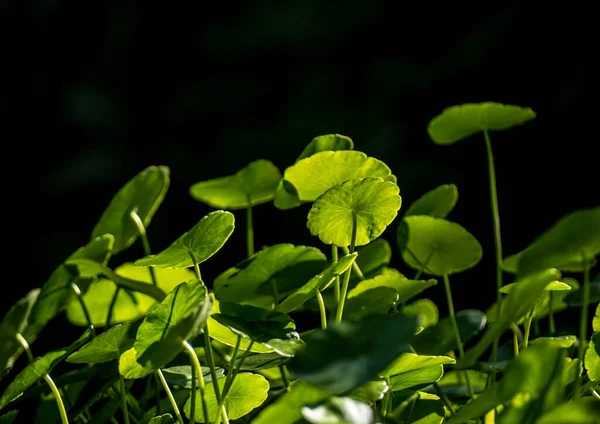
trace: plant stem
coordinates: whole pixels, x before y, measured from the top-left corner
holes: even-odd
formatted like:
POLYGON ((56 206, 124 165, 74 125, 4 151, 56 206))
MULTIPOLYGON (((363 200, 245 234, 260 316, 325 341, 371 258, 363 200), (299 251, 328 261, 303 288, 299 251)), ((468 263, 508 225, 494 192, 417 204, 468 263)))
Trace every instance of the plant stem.
POLYGON ((523 342, 524 348, 528 348, 529 337, 530 333, 531 325, 533 318, 534 308, 532 308, 528 314, 525 321, 524 326, 524 340, 523 342))
POLYGON ((254 237, 253 222, 253 218, 251 202, 250 196, 248 196, 248 206, 246 209, 246 231, 247 251, 247 255, 250 256, 254 254, 254 237))
POLYGON ((389 377, 385 376, 384 379, 389 389, 385 392, 383 400, 381 406, 381 415, 385 418, 387 417, 388 411, 388 407, 390 400, 391 393, 390 395, 391 388, 390 387, 391 385, 389 377))
MULTIPOLYGON (((130 216, 136 225, 141 238, 145 255, 151 255, 151 250, 145 226, 143 222, 139 216, 136 211, 131 211, 130 216)), ((157 281, 155 268, 150 265, 149 270, 152 282, 154 286, 157 286, 157 281)))
POLYGON ((553 291, 549 291, 549 307, 548 305, 549 311, 549 316, 548 314, 549 322, 549 328, 551 335, 554 335, 556 331, 555 326, 554 316, 553 305, 553 291))
POLYGON ((119 293, 122 287, 118 286, 117 286, 114 294, 112 298, 110 303, 105 326, 107 328, 109 328, 111 324, 111 320, 114 308, 116 304, 119 293))
POLYGON ((124 418, 124 420, 125 424, 130 424, 129 417, 128 409, 127 405, 126 392, 125 384, 123 375, 120 375, 119 381, 120 385, 120 387, 121 407, 124 418))
POLYGON ((205 324, 203 331, 204 334, 205 350, 210 371, 211 375, 211 378, 217 401, 219 400, 219 386, 218 388, 216 369, 213 352, 211 341, 209 333, 208 324, 205 324))
POLYGON ((237 367, 234 368, 231 379, 229 380, 229 384, 227 384, 227 381, 225 382, 221 396, 221 398, 217 408, 217 415, 215 424, 221 424, 221 418, 224 419, 226 424, 228 423, 228 420, 224 404, 229 391, 234 381, 250 351, 255 341, 251 339, 251 341, 247 349, 242 356, 239 363, 237 367), (223 411, 220 415, 218 411, 223 411))
MULTIPOLYGON (((360 268, 356 262, 357 261, 353 261, 352 264, 352 268, 357 277, 361 280, 361 281, 366 279, 360 268)), ((351 253, 348 248, 349 247, 343 246, 342 249, 344 251, 345 255, 349 255, 351 253)))
MULTIPOLYGON (((198 357, 192 346, 187 341, 183 341, 183 346, 188 353, 191 361, 192 367, 195 371, 199 384, 200 394, 202 405, 205 423, 209 423, 208 411, 205 394, 205 385, 201 365, 198 357)), ((192 400, 195 399, 195 382, 196 378, 192 375, 192 393, 191 391, 192 400)), ((190 424, 195 424, 195 420, 194 416, 195 412, 195 408, 190 408, 190 424)))
POLYGON ((286 374, 286 370, 285 365, 281 364, 277 367, 279 368, 283 383, 286 390, 287 391, 289 387, 289 381, 286 374))
POLYGON ((92 323, 91 317, 88 309, 83 298, 81 291, 77 284, 77 279, 74 280, 76 281, 71 283, 71 289, 75 294, 80 304, 89 327, 94 337, 96 336, 96 332, 94 327, 92 323))
MULTIPOLYGON (((496 296, 497 312, 496 319, 498 318, 501 310, 502 294, 499 289, 503 286, 503 272, 501 267, 503 259, 500 224, 500 218, 497 195, 497 189, 495 167, 492 147, 488 131, 485 128, 483 132, 485 140, 488 163, 490 194, 493 224, 495 248, 496 270, 496 296)), ((496 362, 499 339, 499 335, 494 341, 492 349, 492 360, 496 362)))
MULTIPOLYGON (((458 347, 460 357, 464 357, 464 351, 460 334, 455 315, 453 302, 449 280, 448 273, 443 275, 444 282, 444 286, 446 294, 447 300, 450 319, 451 320, 455 337, 458 347)), ((464 372, 466 382, 470 397, 474 399, 474 395, 470 380, 467 372, 464 372)))
MULTIPOLYGON (((335 281, 334 288, 336 304, 339 304, 340 298, 340 279, 339 275, 335 277, 335 281)), ((337 263, 339 258, 338 257, 338 248, 336 245, 332 244, 332 263, 337 263)))
POLYGON ((518 336, 517 332, 513 330, 513 351, 514 357, 515 357, 519 355, 519 343, 518 336))
MULTIPOLYGON (((341 322, 343 314, 344 304, 346 299, 350 277, 352 269, 350 267, 345 273, 340 295, 340 299, 336 315, 336 322, 341 322)), ((352 229, 351 240, 350 244, 349 253, 354 253, 355 249, 356 240, 357 232, 357 215, 353 210, 352 215, 352 229)))
POLYGON ((319 306, 320 317, 321 321, 321 329, 326 331, 327 327, 327 319, 326 310, 323 298, 319 290, 315 290, 315 291, 319 306))
POLYGON ((223 388, 223 390, 220 395, 217 399, 217 403, 219 403, 220 399, 223 395, 226 389, 231 383, 233 376, 235 368, 235 362, 239 353, 240 348, 242 339, 241 335, 237 335, 236 345, 235 346, 230 360, 228 366, 227 374, 223 388))
POLYGON ((185 424, 182 417, 175 399, 162 372, 159 368, 156 373, 167 395, 176 416, 180 424, 185 424))
MULTIPOLYGON (((44 379, 49 386, 55 398, 59 412, 62 424, 69 424, 69 422, 66 410, 60 392, 58 388, 48 373, 43 375, 44 379)), ((30 362, 34 362, 34 358, 29 345, 27 341, 20 333, 16 333, 15 337, 25 351, 30 362)))
POLYGON ((590 267, 584 254, 583 256, 584 270, 582 293, 582 304, 580 322, 580 340, 578 353, 578 357, 582 362, 587 346, 587 336, 588 314, 588 305, 590 301, 590 267))
MULTIPOLYGON (((446 405, 451 412, 452 416, 456 412, 452 404, 449 400, 442 388, 438 383, 439 382, 434 382, 433 384, 441 399, 446 405)), ((418 354, 414 348, 409 343, 408 347, 410 352, 414 354, 418 354)))

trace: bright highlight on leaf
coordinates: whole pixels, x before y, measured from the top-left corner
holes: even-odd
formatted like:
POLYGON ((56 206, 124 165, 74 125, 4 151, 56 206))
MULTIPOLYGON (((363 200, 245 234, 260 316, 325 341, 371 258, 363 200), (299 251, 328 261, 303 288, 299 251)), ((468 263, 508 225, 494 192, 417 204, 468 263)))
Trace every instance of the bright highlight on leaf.
POLYGON ((235 210, 243 209, 271 201, 274 197, 275 191, 281 179, 281 174, 278 168, 270 161, 262 159, 250 163, 234 175, 198 182, 190 187, 190 193, 193 198, 218 209, 235 210))
POLYGON ((386 228, 396 217, 401 205, 401 199, 398 186, 394 183, 378 178, 360 178, 347 181, 333 187, 321 195, 314 203, 308 215, 307 225, 312 235, 318 236, 321 241, 326 244, 334 244, 341 247, 350 246, 355 232, 355 246, 361 246, 367 244, 381 235, 386 228))
POLYGON ((536 114, 532 109, 511 105, 506 105, 494 102, 486 102, 482 103, 471 103, 454 106, 444 109, 442 113, 433 119, 429 124, 427 130, 430 137, 434 143, 443 145, 455 143, 479 132, 486 130, 505 130, 522 124, 535 118, 536 114))
POLYGON ((134 265, 141 266, 153 266, 159 268, 185 268, 190 267, 205 261, 215 254, 226 242, 234 230, 234 217, 231 212, 223 211, 216 211, 210 213, 204 217, 190 230, 182 235, 171 245, 161 252, 155 255, 150 255, 136 261, 134 265))

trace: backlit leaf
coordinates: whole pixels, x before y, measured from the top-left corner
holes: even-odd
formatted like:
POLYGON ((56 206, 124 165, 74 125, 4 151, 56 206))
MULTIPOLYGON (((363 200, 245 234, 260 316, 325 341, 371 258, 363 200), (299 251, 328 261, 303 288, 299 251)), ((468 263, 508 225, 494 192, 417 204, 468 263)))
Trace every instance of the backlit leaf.
POLYGON ((445 218, 453 209, 458 199, 458 191, 456 185, 452 184, 445 184, 429 191, 412 203, 403 216, 418 215, 427 215, 438 218, 445 218))

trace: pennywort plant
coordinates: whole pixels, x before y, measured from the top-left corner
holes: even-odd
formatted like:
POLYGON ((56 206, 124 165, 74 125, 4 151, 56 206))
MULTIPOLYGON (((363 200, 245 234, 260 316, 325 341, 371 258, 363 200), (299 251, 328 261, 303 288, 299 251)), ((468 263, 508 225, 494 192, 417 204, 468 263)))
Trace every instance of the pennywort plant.
POLYGON ((7 312, 0 324, 0 366, 3 372, 0 423, 14 423, 23 409, 39 404, 37 423, 254 423, 259 424, 330 423, 457 424, 461 423, 540 424, 600 423, 600 275, 592 276, 600 246, 600 207, 578 210, 560 219, 522 251, 503 257, 497 189, 490 133, 522 125, 536 116, 531 109, 489 102, 449 107, 431 121, 427 130, 433 142, 446 146, 482 132, 486 143, 496 263, 496 301, 479 309, 455 310, 451 285, 482 260, 483 248, 466 227, 448 218, 458 200, 458 188, 451 183, 436 187, 406 207, 402 203, 398 179, 384 162, 355 149, 352 139, 335 133, 316 137, 283 172, 268 160, 256 160, 234 174, 196 183, 190 189, 190 197, 215 209, 163 250, 153 254, 147 232, 150 221, 164 199, 170 183, 168 167, 148 167, 119 189, 93 230, 89 241, 60 264, 42 287, 30 291, 7 312), (272 202, 281 211, 306 206, 308 231, 315 237, 315 247, 281 243, 255 250, 253 215, 261 204, 272 202), (200 266, 220 251, 235 229, 234 211, 244 210, 247 255, 208 283, 203 280, 200 266), (64 312, 69 322, 81 329, 81 337, 68 347, 41 353, 35 341, 48 323, 64 312), (557 320, 565 309, 580 313, 579 332, 571 335, 557 320), (294 319, 300 310, 319 317, 319 327, 298 333, 294 319), (423 295, 439 285, 445 294, 448 315, 440 318, 437 305, 423 295), (145 255, 133 262, 118 262, 118 255, 140 239, 145 255), (407 266, 404 273, 390 266, 393 250, 407 266), (390 227, 395 231, 395 247, 380 236, 390 227), (30 363, 16 360, 25 351, 30 363))

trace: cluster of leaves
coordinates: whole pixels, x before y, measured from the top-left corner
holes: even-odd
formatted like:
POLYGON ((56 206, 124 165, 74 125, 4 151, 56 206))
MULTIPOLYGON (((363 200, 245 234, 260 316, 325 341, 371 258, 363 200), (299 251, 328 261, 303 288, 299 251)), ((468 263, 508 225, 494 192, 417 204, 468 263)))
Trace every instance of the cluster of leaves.
POLYGON ((90 241, 62 262, 42 287, 31 291, 6 313, 1 323, 0 367, 7 385, 0 399, 0 409, 12 408, 0 417, 0 423, 13 423, 23 402, 40 396, 39 423, 231 423, 382 423, 455 424, 468 422, 541 424, 600 423, 600 395, 596 392, 600 379, 600 303, 592 320, 588 308, 600 300, 600 280, 589 277, 600 249, 600 207, 576 211, 564 217, 521 252, 503 259, 493 163, 489 131, 509 129, 536 117, 531 109, 489 102, 450 107, 431 121, 427 131, 436 144, 450 144, 482 132, 488 153, 497 265, 497 301, 486 310, 454 310, 449 277, 476 266, 482 257, 482 246, 464 227, 447 219, 458 199, 458 188, 450 183, 431 190, 407 208, 396 226, 398 251, 415 274, 412 278, 389 266, 392 248, 380 234, 397 219, 402 203, 396 177, 384 162, 355 150, 351 138, 335 134, 316 137, 283 173, 267 159, 252 162, 236 174, 198 183, 189 188, 192 198, 216 208, 161 252, 152 255, 146 231, 169 186, 169 168, 151 166, 133 178, 115 196, 93 230, 90 241), (308 204, 307 228, 328 248, 329 255, 315 247, 278 244, 254 251, 252 212, 255 207, 271 201, 282 211, 308 204), (245 210, 248 258, 219 274, 209 289, 202 280, 200 265, 218 252, 234 231, 234 210, 245 210), (85 328, 80 338, 71 345, 34 358, 30 348, 48 322, 63 313, 72 324, 85 328), (562 334, 554 322, 556 313, 567 308, 581 308, 580 334, 562 334), (147 256, 112 268, 108 262, 140 238, 147 256), (437 306, 429 298, 415 298, 436 285, 441 279, 450 314, 440 320, 437 306), (292 315, 302 309, 319 315, 321 327, 298 334, 292 315), (19 370, 11 369, 24 351, 31 361, 19 370), (63 375, 50 377, 56 365, 72 364, 63 375), (539 321, 548 320, 550 331, 541 334, 539 321), (500 344, 501 336, 512 333, 515 340, 500 344), (582 284, 562 274, 582 275, 582 284), (502 283, 506 273, 513 277, 511 284, 502 283))

